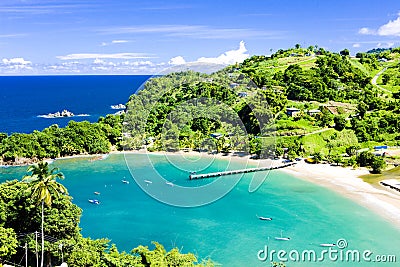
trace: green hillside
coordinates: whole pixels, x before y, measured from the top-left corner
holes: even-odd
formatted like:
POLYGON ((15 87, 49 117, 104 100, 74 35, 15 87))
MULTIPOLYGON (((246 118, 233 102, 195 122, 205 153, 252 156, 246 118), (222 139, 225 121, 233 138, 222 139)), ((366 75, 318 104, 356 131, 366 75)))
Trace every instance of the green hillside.
MULTIPOLYGON (((279 51, 269 56, 253 56, 240 63, 209 75, 186 71, 154 78, 145 85, 145 89, 131 97, 127 107, 133 110, 126 115, 125 126, 126 139, 123 144, 125 148, 141 148, 145 139, 149 150, 165 150, 190 149, 222 152, 245 151, 260 157, 283 156, 293 158, 301 156, 306 157, 317 154, 322 160, 344 164, 372 165, 373 157, 363 161, 350 152, 362 148, 370 148, 371 152, 374 145, 385 145, 396 146, 400 144, 400 119, 398 113, 398 95, 395 87, 397 76, 390 74, 391 94, 379 85, 380 77, 376 86, 371 83, 372 78, 383 69, 382 77, 387 73, 396 72, 399 65, 399 49, 385 50, 378 53, 358 53, 353 59, 346 49, 337 54, 317 47, 297 48, 279 51), (236 117, 243 123, 242 127, 234 120, 221 120, 221 118, 236 117), (201 103, 189 103, 192 99, 203 99, 201 103), (286 108, 295 108, 294 114, 286 108)), ((394 155, 392 161, 397 159, 394 155)))

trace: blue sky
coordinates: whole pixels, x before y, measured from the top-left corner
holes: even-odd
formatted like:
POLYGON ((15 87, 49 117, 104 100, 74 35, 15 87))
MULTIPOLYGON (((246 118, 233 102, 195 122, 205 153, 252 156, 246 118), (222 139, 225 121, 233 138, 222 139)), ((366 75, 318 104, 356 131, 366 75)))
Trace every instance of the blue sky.
POLYGON ((352 54, 378 47, 400 47, 400 1, 396 0, 365 1, 359 0, 346 1, 314 0, 292 1, 251 0, 241 1, 198 0, 186 1, 171 0, 165 1, 105 0, 0 0, 0 74, 94 74, 98 73, 117 74, 152 74, 174 65, 186 62, 202 61, 229 64, 255 54, 268 54, 281 48, 286 49, 298 43, 303 46, 316 45, 337 52, 347 47, 352 54))

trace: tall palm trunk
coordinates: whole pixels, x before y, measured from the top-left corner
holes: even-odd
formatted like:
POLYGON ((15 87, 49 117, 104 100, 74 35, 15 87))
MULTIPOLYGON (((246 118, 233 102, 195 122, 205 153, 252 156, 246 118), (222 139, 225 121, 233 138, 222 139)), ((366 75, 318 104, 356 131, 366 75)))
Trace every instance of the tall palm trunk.
POLYGON ((41 244, 42 248, 41 253, 41 267, 43 267, 44 263, 44 202, 42 199, 42 203, 41 207, 42 205, 41 224, 41 244))

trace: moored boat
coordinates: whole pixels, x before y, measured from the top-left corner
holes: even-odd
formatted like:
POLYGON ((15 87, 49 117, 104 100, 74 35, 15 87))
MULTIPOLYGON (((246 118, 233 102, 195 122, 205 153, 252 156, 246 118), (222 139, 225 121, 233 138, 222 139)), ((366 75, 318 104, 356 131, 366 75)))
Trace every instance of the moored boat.
POLYGON ((96 199, 89 199, 88 201, 93 204, 100 204, 100 201, 96 199))
POLYGON ((261 220, 270 221, 273 219, 271 217, 267 217, 261 216, 255 215, 261 220))

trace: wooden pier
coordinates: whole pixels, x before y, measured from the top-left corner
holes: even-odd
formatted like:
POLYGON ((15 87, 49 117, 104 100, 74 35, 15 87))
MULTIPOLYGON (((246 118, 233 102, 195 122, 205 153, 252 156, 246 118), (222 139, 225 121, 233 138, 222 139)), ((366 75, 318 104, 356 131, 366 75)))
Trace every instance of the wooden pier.
POLYGON ((396 190, 400 192, 400 183, 399 181, 394 179, 389 179, 391 180, 384 180, 380 182, 381 185, 386 186, 392 189, 396 190))
POLYGON ((208 178, 212 178, 222 176, 238 174, 244 173, 248 173, 261 171, 265 171, 279 169, 295 165, 296 163, 297 162, 292 162, 290 163, 281 165, 272 167, 273 166, 267 167, 250 168, 246 169, 232 170, 219 172, 215 172, 203 174, 190 174, 189 177, 190 180, 203 179, 208 178))

